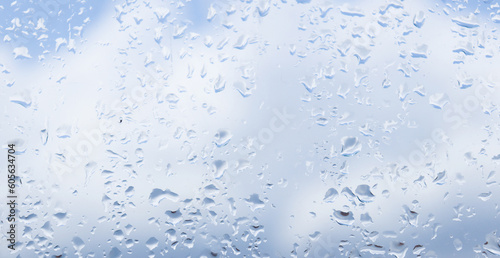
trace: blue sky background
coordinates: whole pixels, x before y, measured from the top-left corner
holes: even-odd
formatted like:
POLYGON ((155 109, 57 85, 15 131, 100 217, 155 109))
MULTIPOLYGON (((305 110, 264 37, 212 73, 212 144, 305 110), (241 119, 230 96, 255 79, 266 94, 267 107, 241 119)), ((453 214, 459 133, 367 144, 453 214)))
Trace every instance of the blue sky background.
POLYGON ((63 1, 21 1, 0 4, 0 98, 4 122, 0 126, 4 146, 15 141, 18 151, 20 218, 17 252, 0 249, 1 256, 126 257, 208 257, 215 254, 225 257, 247 256, 268 257, 487 257, 500 254, 498 231, 498 139, 498 20, 500 5, 494 1, 290 1, 63 1))

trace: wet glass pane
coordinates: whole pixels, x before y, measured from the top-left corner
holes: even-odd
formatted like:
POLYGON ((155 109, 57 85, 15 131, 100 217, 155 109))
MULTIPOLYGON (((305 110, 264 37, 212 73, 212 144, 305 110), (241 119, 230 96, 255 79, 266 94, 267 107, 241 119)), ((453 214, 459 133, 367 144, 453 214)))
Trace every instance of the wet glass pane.
POLYGON ((488 257, 500 256, 500 190, 497 172, 500 162, 499 72, 500 2, 493 0, 386 0, 156 0, 148 1, 126 0, 105 1, 91 0, 0 1, 0 103, 2 107, 0 172, 2 243, 0 257, 488 257))

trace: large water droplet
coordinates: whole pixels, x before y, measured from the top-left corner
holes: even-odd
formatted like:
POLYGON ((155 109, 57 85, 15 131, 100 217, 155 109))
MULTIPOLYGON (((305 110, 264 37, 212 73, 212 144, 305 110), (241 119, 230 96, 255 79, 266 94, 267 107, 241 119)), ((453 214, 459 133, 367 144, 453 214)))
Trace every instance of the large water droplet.
POLYGON ((217 147, 222 147, 228 144, 232 137, 232 135, 229 130, 221 129, 220 128, 216 134, 215 133, 215 138, 214 143, 215 143, 217 147))
POLYGON ((352 156, 356 154, 360 151, 361 151, 362 146, 357 137, 343 137, 341 140, 342 145, 341 154, 344 156, 352 156))
POLYGON ((375 197, 370 190, 370 186, 363 184, 361 185, 360 185, 356 188, 355 192, 358 198, 361 202, 369 202, 373 201, 374 197, 375 197))
POLYGON ((353 213, 349 211, 345 212, 340 210, 335 210, 333 214, 337 223, 341 225, 346 225, 348 226, 353 224, 354 222, 354 218, 353 213))

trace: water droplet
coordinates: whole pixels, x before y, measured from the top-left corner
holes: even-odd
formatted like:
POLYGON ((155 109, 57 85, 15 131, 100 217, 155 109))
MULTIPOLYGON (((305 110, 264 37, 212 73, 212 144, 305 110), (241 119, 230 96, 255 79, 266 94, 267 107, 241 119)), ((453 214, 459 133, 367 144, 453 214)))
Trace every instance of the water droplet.
POLYGON ((113 247, 110 251, 109 253, 109 257, 112 258, 118 258, 122 256, 122 252, 117 247, 113 247))
POLYGON ((173 104, 177 103, 179 101, 179 97, 175 94, 172 93, 168 94, 167 95, 165 98, 166 101, 173 104))
POLYGON ((395 241, 391 243, 391 245, 390 249, 388 253, 389 255, 393 255, 397 258, 404 258, 408 249, 406 245, 403 242, 395 241))
POLYGON ((487 201, 491 198, 492 194, 492 192, 488 192, 486 193, 482 193, 478 195, 478 198, 482 200, 483 201, 487 201))
POLYGON ((340 7, 340 10, 341 14, 348 16, 357 17, 361 17, 365 16, 361 9, 357 7, 353 7, 348 4, 344 4, 344 5, 340 7))
POLYGON ((456 237, 453 241, 453 244, 455 248, 457 251, 461 251, 463 247, 463 244, 461 240, 457 238, 456 237))
POLYGON ((421 44, 416 47, 416 48, 411 51, 411 56, 414 58, 427 58, 428 52, 428 45, 424 44, 421 44))
POLYGON ((122 241, 124 238, 125 237, 123 231, 121 230, 115 230, 113 234, 113 237, 118 241, 122 241))
POLYGON ((43 129, 42 131, 41 129, 40 135, 42 144, 45 145, 46 145, 46 144, 48 140, 48 134, 47 129, 43 129))
POLYGON ((154 249, 158 246, 159 242, 155 237, 152 237, 148 239, 145 244, 146 244, 146 246, 149 250, 153 250, 154 249))
POLYGON ((346 212, 339 210, 335 210, 333 214, 335 219, 338 224, 348 226, 353 224, 354 222, 354 218, 353 213, 349 211, 347 212, 346 212))
POLYGON ((79 252, 85 247, 85 243, 84 242, 81 238, 77 237, 73 237, 72 241, 74 249, 78 252, 79 252))
POLYGON ((316 120, 316 124, 320 125, 321 126, 326 126, 328 123, 328 119, 323 117, 321 117, 316 120))
POLYGON ((214 143, 215 143, 217 147, 222 147, 227 145, 228 144, 232 137, 232 135, 229 130, 223 129, 219 129, 217 133, 215 134, 215 138, 214 143))
POLYGON ((375 197, 371 191, 370 190, 370 186, 369 186, 365 184, 361 184, 363 185, 359 185, 356 189, 355 192, 358 198, 361 202, 369 202, 373 201, 374 197, 375 197))
POLYGON ((228 163, 226 161, 222 160, 215 160, 212 164, 212 172, 215 179, 220 179, 224 174, 228 167, 228 163))
POLYGON ((357 137, 343 137, 341 140, 342 145, 341 154, 344 156, 352 156, 356 154, 360 151, 361 151, 362 146, 357 137))
POLYGON ((206 17, 209 22, 211 22, 214 18, 216 16, 217 12, 213 6, 214 5, 210 5, 210 7, 208 9, 207 17, 206 17))
POLYGON ((70 125, 61 125, 61 126, 57 128, 56 132, 56 136, 59 138, 67 138, 71 137, 72 133, 72 126, 70 125))
POLYGON ((164 7, 160 7, 155 9, 154 13, 159 23, 165 23, 166 21, 167 16, 170 14, 170 10, 168 8, 164 7))
POLYGON ((439 172, 436 177, 436 178, 432 181, 438 185, 443 185, 445 183, 446 175, 446 171, 441 171, 443 172, 439 172))
POLYGON ((419 11, 414 17, 413 19, 413 23, 417 28, 421 28, 424 25, 426 17, 424 12, 423 11, 419 11))
POLYGON ((461 17, 453 18, 452 21, 458 25, 467 28, 474 28, 479 27, 479 24, 474 20, 476 20, 473 14, 470 14, 470 15, 466 17, 462 16, 461 17))
POLYGON ((18 104, 24 107, 24 108, 28 108, 31 106, 32 102, 30 94, 28 91, 22 91, 10 97, 10 102, 18 104))
POLYGON ((252 91, 256 88, 254 83, 246 83, 241 81, 237 81, 233 83, 233 87, 245 98, 250 96, 252 95, 252 91))
POLYGON ((218 93, 224 90, 225 88, 226 81, 223 79, 221 75, 217 75, 219 76, 215 79, 214 85, 214 89, 215 93, 218 93))
POLYGON ((338 194, 338 191, 336 189, 332 188, 329 188, 325 194, 323 201, 327 202, 328 203, 333 203, 333 201, 337 198, 338 194))
POLYGON ((182 214, 178 208, 177 210, 171 211, 173 210, 168 210, 164 213, 167 215, 167 222, 168 222, 173 225, 175 225, 181 221, 182 219, 182 214))
POLYGON ((368 212, 367 213, 361 214, 360 219, 361 223, 365 226, 366 226, 373 223, 373 221, 371 217, 368 212))
POLYGON ((13 50, 14 58, 17 59, 27 59, 32 58, 30 54, 29 53, 28 48, 24 47, 18 47, 13 50))
POLYGON ((237 49, 242 50, 247 46, 249 40, 248 36, 244 35, 241 35, 236 42, 233 47, 237 49))
POLYGON ((449 103, 449 99, 447 95, 444 93, 435 93, 429 97, 429 104, 438 109, 443 109, 445 105, 449 103))
POLYGON ((244 200, 249 204, 251 210, 254 211, 258 209, 264 208, 265 205, 263 201, 259 199, 259 195, 257 194, 253 194, 247 199, 244 200))
POLYGON ((307 92, 308 90, 311 94, 316 87, 317 87, 316 83, 316 79, 312 78, 310 80, 306 81, 302 81, 300 82, 307 90, 307 92))
POLYGON ((171 200, 169 201, 177 202, 178 200, 179 195, 167 189, 165 190, 163 190, 156 188, 152 190, 151 194, 150 192, 149 200, 152 206, 158 206, 159 202, 165 198, 171 200))

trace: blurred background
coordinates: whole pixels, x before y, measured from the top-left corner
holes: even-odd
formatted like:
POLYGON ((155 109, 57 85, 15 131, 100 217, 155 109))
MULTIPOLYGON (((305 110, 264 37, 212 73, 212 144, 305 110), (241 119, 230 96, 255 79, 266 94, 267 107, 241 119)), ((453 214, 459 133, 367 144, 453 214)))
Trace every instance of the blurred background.
MULTIPOLYGON (((391 1, 240 0, 117 1, 24 0, 0 2, 0 102, 4 118, 0 126, 4 154, 10 142, 17 145, 19 219, 16 251, 8 251, 4 234, 0 257, 439 257, 492 257, 500 254, 498 165, 500 160, 498 71, 500 4, 496 1, 391 1)), ((8 211, 2 206, 2 229, 6 231, 8 211)), ((0 167, 7 167, 6 159, 0 159, 0 167)))

